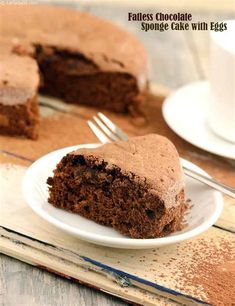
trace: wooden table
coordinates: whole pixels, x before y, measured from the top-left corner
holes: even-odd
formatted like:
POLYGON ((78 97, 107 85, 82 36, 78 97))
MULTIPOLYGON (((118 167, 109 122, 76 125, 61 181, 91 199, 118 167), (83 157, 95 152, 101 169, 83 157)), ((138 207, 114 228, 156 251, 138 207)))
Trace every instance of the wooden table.
MULTIPOLYGON (((84 4, 77 7, 83 10, 88 11, 96 15, 103 17, 123 26, 140 38, 145 45, 148 51, 151 65, 151 80, 172 90, 187 83, 206 78, 208 71, 208 32, 173 32, 171 31, 163 33, 154 32, 144 33, 140 31, 137 23, 127 21, 127 12, 133 10, 127 6, 117 8, 101 6, 89 6, 84 4)), ((48 305, 52 306, 64 305, 68 306, 81 305, 127 305, 126 303, 118 299, 70 281, 33 267, 1 254, 0 259, 0 305, 13 306, 17 305, 31 306, 48 305)), ((232 17, 231 13, 218 13, 194 11, 193 14, 194 20, 210 21, 220 19, 228 19, 232 17)), ((203 155, 198 155, 198 160, 203 159, 203 155)), ((150 8, 145 10, 149 12, 154 11, 150 8)))

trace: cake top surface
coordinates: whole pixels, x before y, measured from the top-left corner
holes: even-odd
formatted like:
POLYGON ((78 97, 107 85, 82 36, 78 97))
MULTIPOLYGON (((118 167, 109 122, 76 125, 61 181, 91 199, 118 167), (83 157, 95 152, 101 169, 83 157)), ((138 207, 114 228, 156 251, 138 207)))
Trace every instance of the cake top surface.
POLYGON ((135 37, 112 23, 91 15, 87 13, 59 7, 53 7, 41 5, 30 5, 1 5, 0 16, 0 20, 5 20, 1 23, 0 32, 0 36, 16 40, 20 43, 26 43, 39 44, 57 47, 63 50, 81 53, 86 57, 91 60, 101 69, 106 71, 131 73, 137 80, 140 88, 145 88, 146 84, 147 66, 147 56, 143 46, 135 37))
POLYGON ((20 56, 15 54, 11 52, 11 45, 6 44, 1 41, 0 50, 0 104, 8 105, 21 104, 26 102, 30 98, 36 94, 37 89, 39 85, 39 76, 38 67, 34 59, 27 56, 20 56))
POLYGON ((162 199, 165 200, 172 196, 174 196, 178 194, 184 186, 182 169, 181 167, 178 153, 174 145, 165 137, 155 134, 149 134, 149 135, 130 138, 130 140, 125 142, 121 141, 113 143, 109 143, 94 149, 80 149, 71 153, 77 155, 92 156, 96 158, 101 159, 108 163, 108 167, 112 167, 114 165, 118 166, 125 173, 134 173, 142 182, 146 182, 152 191, 156 191, 158 196, 162 199))

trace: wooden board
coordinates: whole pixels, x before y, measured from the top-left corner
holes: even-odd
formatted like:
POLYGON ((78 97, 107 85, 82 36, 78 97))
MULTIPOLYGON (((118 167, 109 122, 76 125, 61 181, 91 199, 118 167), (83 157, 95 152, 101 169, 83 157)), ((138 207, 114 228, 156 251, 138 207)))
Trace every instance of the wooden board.
MULTIPOLYGON (((61 147, 80 143, 97 142, 95 137, 88 128, 86 122, 98 110, 68 105, 56 100, 41 98, 41 110, 43 117, 41 124, 40 139, 35 141, 0 136, 1 151, 0 158, 1 167, 0 174, 1 189, 0 193, 1 213, 0 217, 1 235, 1 252, 66 277, 85 283, 138 304, 153 305, 173 305, 178 302, 190 305, 197 303, 204 304, 215 300, 214 293, 215 288, 208 286, 208 282, 214 282, 210 277, 199 286, 199 281, 191 279, 185 271, 191 271, 191 275, 202 272, 200 266, 207 262, 207 269, 212 268, 219 271, 223 267, 231 264, 234 259, 232 244, 235 236, 230 232, 234 230, 234 200, 225 199, 225 207, 222 215, 216 226, 199 237, 183 243, 154 250, 119 250, 96 246, 79 240, 68 235, 48 224, 33 213, 26 205, 22 197, 20 189, 21 181, 27 166, 34 160, 48 152, 61 147), (204 251, 207 244, 209 253, 204 251)), ((168 91, 158 86, 153 86, 151 95, 147 97, 148 102, 142 117, 135 120, 129 116, 117 115, 105 112, 110 118, 122 127, 130 135, 139 135, 151 132, 157 132, 167 136, 174 142, 183 157, 192 161, 201 166, 219 179, 231 185, 235 185, 234 168, 231 161, 220 158, 196 148, 182 140, 166 126, 161 115, 161 104, 168 91)))

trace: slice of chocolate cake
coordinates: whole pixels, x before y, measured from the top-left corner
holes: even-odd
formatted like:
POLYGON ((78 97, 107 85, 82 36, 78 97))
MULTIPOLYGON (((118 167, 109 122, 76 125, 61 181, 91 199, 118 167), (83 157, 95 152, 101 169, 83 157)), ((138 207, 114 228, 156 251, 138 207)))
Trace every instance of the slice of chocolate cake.
POLYGON ((37 92, 39 84, 39 76, 36 62, 32 58, 20 56, 10 53, 7 46, 0 46, 0 71, 1 69, 0 78, 0 134, 17 135, 24 136, 28 138, 35 139, 38 137, 38 125, 39 119, 37 99, 37 92))
POLYGON ((122 141, 103 145, 95 149, 83 149, 75 151, 63 157, 54 171, 54 176, 49 178, 47 182, 49 186, 49 202, 55 206, 81 215, 98 223, 112 227, 124 235, 134 238, 149 238, 160 237, 180 229, 182 220, 186 207, 184 196, 184 188, 183 175, 178 154, 173 144, 167 138, 154 134, 132 138, 127 142, 122 141))

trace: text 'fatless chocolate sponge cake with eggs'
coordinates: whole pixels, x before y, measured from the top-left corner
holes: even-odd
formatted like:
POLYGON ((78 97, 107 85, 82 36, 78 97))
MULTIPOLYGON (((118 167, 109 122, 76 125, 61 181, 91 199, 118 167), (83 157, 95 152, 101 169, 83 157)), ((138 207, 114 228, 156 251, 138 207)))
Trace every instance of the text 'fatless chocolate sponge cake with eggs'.
POLYGON ((54 171, 54 176, 49 178, 47 182, 49 186, 49 202, 56 207, 79 214, 100 224, 112 227, 124 235, 134 238, 149 238, 160 237, 180 229, 186 206, 184 195, 184 188, 183 175, 178 154, 173 144, 165 137, 154 134, 150 134, 146 136, 135 137, 126 142, 122 141, 106 144, 94 149, 81 149, 70 153, 63 157, 54 171))
POLYGON ((147 86, 147 57, 143 45, 132 35, 111 23, 86 13, 60 7, 53 7, 41 5, 1 5, 0 14, 1 25, 0 30, 0 38, 8 39, 13 45, 14 52, 34 57, 39 67, 42 80, 40 91, 63 99, 68 102, 92 106, 96 106, 118 112, 136 111, 144 99, 143 94, 147 86))

